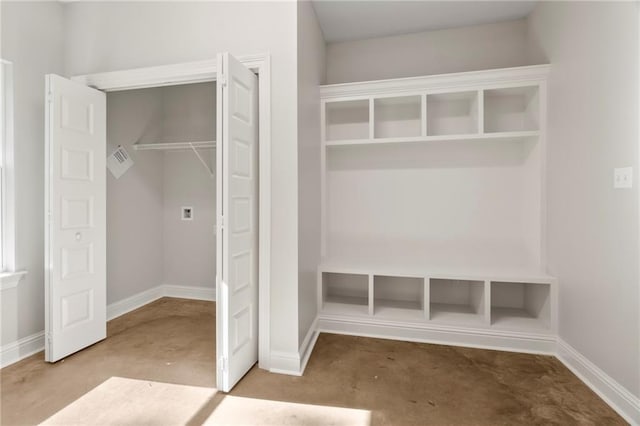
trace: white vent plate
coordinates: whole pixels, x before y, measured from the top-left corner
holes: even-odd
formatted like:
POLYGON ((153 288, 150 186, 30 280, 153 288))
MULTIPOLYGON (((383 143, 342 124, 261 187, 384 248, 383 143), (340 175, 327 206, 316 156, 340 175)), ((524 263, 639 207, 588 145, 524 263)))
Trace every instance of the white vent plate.
POLYGON ((133 161, 127 152, 122 146, 118 146, 116 150, 111 153, 107 159, 107 166, 113 176, 117 179, 119 178, 134 164, 133 161))

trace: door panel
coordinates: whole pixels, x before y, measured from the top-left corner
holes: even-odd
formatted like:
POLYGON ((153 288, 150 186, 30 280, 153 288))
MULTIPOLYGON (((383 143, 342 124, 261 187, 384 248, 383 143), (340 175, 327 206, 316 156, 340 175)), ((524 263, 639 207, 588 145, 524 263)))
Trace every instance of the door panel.
POLYGON ((217 169, 218 205, 217 298, 217 307, 218 389, 228 392, 258 360, 258 211, 258 156, 258 77, 228 53, 218 56, 218 68, 221 72, 217 80, 218 108, 217 169))
POLYGON ((47 94, 46 123, 46 133, 45 260, 45 309, 46 333, 45 360, 54 362, 106 337, 106 124, 106 97, 104 93, 55 75, 47 75, 46 80, 47 94))

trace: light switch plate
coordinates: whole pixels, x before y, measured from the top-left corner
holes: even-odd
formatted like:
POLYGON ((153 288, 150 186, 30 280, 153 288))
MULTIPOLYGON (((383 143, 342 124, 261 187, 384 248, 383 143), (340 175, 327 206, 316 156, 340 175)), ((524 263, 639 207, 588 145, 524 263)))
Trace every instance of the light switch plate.
POLYGON ((619 189, 625 189, 632 188, 633 176, 633 171, 632 167, 626 167, 622 168, 614 168, 614 188, 619 189))

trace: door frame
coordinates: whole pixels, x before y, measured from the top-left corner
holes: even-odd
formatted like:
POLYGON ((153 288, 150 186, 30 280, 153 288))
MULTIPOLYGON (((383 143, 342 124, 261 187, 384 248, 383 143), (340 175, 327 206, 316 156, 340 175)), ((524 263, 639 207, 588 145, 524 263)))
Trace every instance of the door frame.
MULTIPOLYGON (((260 368, 270 370, 270 279, 271 219, 271 75, 270 53, 236 56, 239 61, 258 75, 259 83, 259 204, 259 255, 258 274, 259 300, 258 304, 259 330, 259 339, 258 362, 260 368)), ((216 58, 209 60, 165 65, 73 76, 70 80, 107 92, 119 91, 215 81, 218 74, 216 58)))

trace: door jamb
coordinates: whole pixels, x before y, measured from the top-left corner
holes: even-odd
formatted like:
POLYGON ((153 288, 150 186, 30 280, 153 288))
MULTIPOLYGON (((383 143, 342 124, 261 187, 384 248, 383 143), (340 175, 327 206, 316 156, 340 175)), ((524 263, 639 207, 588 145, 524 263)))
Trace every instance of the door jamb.
MULTIPOLYGON (((271 76, 270 53, 236 57, 239 61, 258 75, 259 81, 259 226, 259 285, 259 337, 258 363, 260 368, 270 369, 270 277, 271 233, 271 76)), ((73 76, 70 80, 107 92, 215 81, 217 74, 217 59, 202 61, 158 66, 73 76)))

